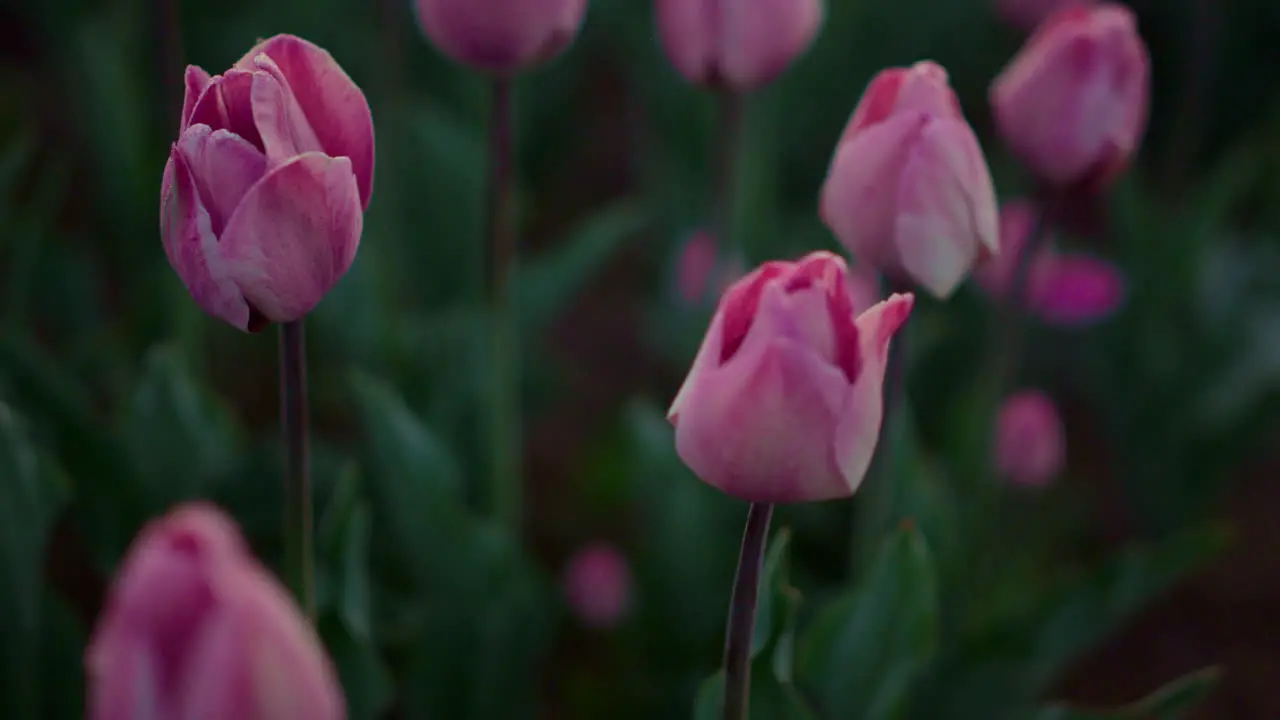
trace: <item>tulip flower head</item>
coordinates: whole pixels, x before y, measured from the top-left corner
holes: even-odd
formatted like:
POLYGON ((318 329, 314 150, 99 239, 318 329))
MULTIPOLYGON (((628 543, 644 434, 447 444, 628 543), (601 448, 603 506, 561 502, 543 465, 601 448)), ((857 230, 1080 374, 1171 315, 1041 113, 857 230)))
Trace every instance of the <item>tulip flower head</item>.
POLYGON ((626 558, 610 545, 597 543, 583 548, 572 557, 565 570, 564 588, 570 606, 582 623, 589 627, 601 629, 612 627, 619 623, 630 609, 632 590, 632 579, 626 558))
POLYGON ((1042 486, 1048 484, 1063 468, 1066 450, 1065 433, 1056 407, 1051 399, 1041 391, 1027 390, 1007 398, 1000 408, 996 423, 995 452, 997 469, 1005 477, 1016 484, 1028 486, 1042 486))
POLYGON ((1103 188, 1128 166, 1146 128, 1149 97, 1149 53, 1138 32, 1134 12, 1123 6, 1109 3, 1092 6, 1071 6, 1047 19, 991 85, 990 97, 997 129, 1008 146, 1039 179, 1050 186, 1095 191, 1103 188))
POLYGON ((374 138, 370 109, 362 93, 326 51, 300 38, 282 34, 258 44, 225 73, 213 77, 197 66, 186 68, 186 93, 179 131, 164 171, 161 192, 161 230, 166 256, 189 292, 205 311, 245 331, 258 332, 269 322, 290 322, 305 316, 340 279, 354 260, 373 184, 374 138))
POLYGON ((88 678, 88 719, 119 720, 130 718, 201 718, 207 720, 343 720, 347 708, 335 671, 313 627, 303 618, 281 584, 253 558, 232 520, 210 505, 192 503, 146 526, 132 545, 112 585, 86 655, 88 678))
POLYGON ((909 316, 914 300, 912 294, 897 294, 869 308, 857 308, 846 263, 835 255, 820 250, 796 262, 768 262, 734 284, 722 298, 696 359, 667 416, 675 427, 676 450, 682 459, 703 481, 746 501, 778 503, 817 501, 851 496, 861 483, 877 443, 883 408, 882 388, 890 340, 909 316))
POLYGON ((993 185, 983 153, 948 83, 945 69, 927 60, 908 68, 885 69, 870 83, 842 135, 822 190, 820 213, 825 224, 858 259, 888 274, 917 282, 939 298, 947 298, 981 257, 998 252, 997 210, 993 185))
POLYGON ((499 75, 510 75, 556 57, 570 45, 578 34, 587 10, 587 0, 415 0, 417 16, 422 31, 442 53, 456 62, 499 75))
MULTIPOLYGON (((1050 239, 1040 245, 1029 262, 1025 301, 1029 310, 1046 323, 1059 326, 1080 327, 1095 323, 1113 314, 1123 302, 1125 295, 1125 280, 1120 270, 1111 262, 1082 253, 1062 253, 1055 249, 1050 239)), ((1015 273, 1023 255, 1038 212, 1033 204, 1023 201, 1012 201, 1002 207, 1000 216, 1001 238, 1001 254, 990 258, 974 270, 974 278, 989 295, 1000 300, 1006 300, 1011 290, 1015 273)))
POLYGON ((756 89, 774 80, 812 43, 822 22, 824 11, 822 0, 656 0, 655 6, 659 36, 666 53, 677 70, 691 83, 700 86, 744 92, 756 89))

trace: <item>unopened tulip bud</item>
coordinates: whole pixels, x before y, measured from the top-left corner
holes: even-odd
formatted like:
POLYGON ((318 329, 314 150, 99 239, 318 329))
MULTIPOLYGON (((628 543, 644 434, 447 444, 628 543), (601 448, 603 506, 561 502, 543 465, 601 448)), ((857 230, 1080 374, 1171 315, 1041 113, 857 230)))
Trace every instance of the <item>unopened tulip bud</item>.
POLYGON ((630 610, 632 590, 632 579, 626 558, 610 545, 602 544, 592 544, 578 551, 571 559, 566 568, 564 580, 564 588, 570 606, 583 624, 589 627, 603 629, 617 625, 630 610))
POLYGON ((456 62, 499 75, 510 75, 556 57, 570 45, 578 34, 587 10, 587 0, 415 0, 418 21, 424 33, 442 53, 456 62))
POLYGON ((279 582, 253 558, 232 520, 210 505, 192 504, 176 510, 144 528, 131 547, 113 583, 86 655, 88 678, 88 717, 94 720, 117 720, 125 718, 201 718, 207 720, 340 720, 345 717, 345 701, 333 667, 315 633, 279 582))
POLYGON ((990 94, 997 129, 1008 146, 1041 181, 1059 188, 1101 189, 1127 167, 1140 142, 1147 123, 1149 92, 1149 53, 1138 32, 1134 12, 1121 5, 1105 4, 1089 7, 1076 6, 1060 11, 1042 24, 1020 52, 993 82, 990 94))
POLYGON ((1015 27, 1025 31, 1032 31, 1047 19, 1062 9, 1076 5, 1082 6, 1096 4, 1097 0, 997 0, 996 5, 1000 15, 1008 22, 1015 27))
POLYGON ((682 246, 677 257, 677 285, 681 300, 688 306, 699 306, 705 302, 709 304, 719 297, 729 286, 744 274, 741 261, 735 256, 730 255, 719 248, 713 235, 703 230, 691 235, 682 246))
POLYGON ((1056 407, 1051 399, 1041 391, 1027 390, 1007 398, 1000 409, 996 423, 995 452, 997 469, 1004 477, 1017 484, 1032 486, 1042 486, 1053 480, 1065 463, 1065 434, 1056 407))
POLYGON ((326 51, 300 38, 282 34, 257 45, 226 73, 212 77, 198 67, 188 66, 179 140, 172 145, 161 188, 161 232, 167 257, 191 295, 205 311, 241 329, 255 333, 269 322, 290 322, 306 316, 347 271, 355 256, 373 183, 374 137, 370 110, 363 94, 326 51))
POLYGON ((882 71, 868 86, 839 142, 821 194, 821 216, 828 227, 857 258, 887 274, 913 280, 940 298, 947 298, 981 257, 998 252, 997 211, 993 184, 981 148, 948 83, 946 71, 933 62, 920 62, 913 66, 882 71))
POLYGON ((818 0, 655 0, 659 35, 666 53, 677 70, 695 85, 746 92, 771 82, 808 48, 818 32, 824 13, 823 3, 818 0))
POLYGON ((782 503, 817 501, 851 496, 861 484, 877 443, 883 410, 882 388, 890 340, 910 315, 913 295, 895 295, 858 314, 845 261, 830 253, 819 250, 796 262, 767 262, 739 281, 724 295, 692 367, 667 416, 675 427, 676 450, 685 463, 704 481, 735 497, 752 502, 782 503))

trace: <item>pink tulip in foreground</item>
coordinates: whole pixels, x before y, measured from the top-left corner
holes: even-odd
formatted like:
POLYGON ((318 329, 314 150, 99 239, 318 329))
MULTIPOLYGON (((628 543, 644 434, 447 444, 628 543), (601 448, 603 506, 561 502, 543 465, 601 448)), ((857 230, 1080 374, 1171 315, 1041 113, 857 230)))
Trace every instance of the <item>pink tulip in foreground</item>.
POLYGON ((1009 147, 1041 180, 1055 187, 1081 187, 1090 190, 1100 190, 1126 168, 1141 139, 1147 123, 1149 92, 1149 54, 1137 30, 1134 12, 1121 5, 1105 4, 1089 7, 1073 6, 1049 18, 992 84, 990 98, 998 131, 1009 147))
POLYGON ((232 520, 211 505, 192 503, 146 526, 132 545, 114 581, 86 655, 88 678, 88 717, 94 720, 174 719, 231 720, 339 720, 345 717, 345 701, 334 670, 313 628, 303 618, 280 583, 254 559, 232 520))
POLYGON ((948 83, 946 71, 933 62, 921 62, 911 67, 883 70, 867 88, 839 142, 821 196, 821 219, 857 258, 889 275, 917 282, 939 298, 947 298, 981 257, 998 252, 997 210, 993 185, 983 153, 948 83))
POLYGON ((666 53, 677 70, 692 84, 709 87, 720 87, 740 92, 754 90, 774 80, 812 43, 822 22, 824 12, 822 0, 657 0, 655 5, 659 36, 666 53))
POLYGON ((863 479, 877 443, 883 408, 882 387, 890 340, 910 314, 914 299, 911 294, 895 295, 869 308, 857 308, 846 263, 834 254, 819 251, 796 262, 767 262, 735 284, 723 297, 690 372, 669 411, 679 456, 702 480, 739 499, 761 503, 807 502, 846 497, 854 493, 863 479))
MULTIPOLYGON (((1125 297, 1125 277, 1112 263, 1080 253, 1059 253, 1050 242, 1044 242, 1030 261, 1024 297, 1029 310, 1046 323, 1062 326, 1083 326, 1105 319, 1119 308, 1125 297)), ((1012 288, 1013 280, 1038 211, 1030 202, 1014 201, 1002 206, 1000 218, 1002 252, 975 269, 974 278, 988 294, 999 300, 1006 300, 1012 288)))
POLYGON ((1042 486, 1053 480, 1065 463, 1065 434, 1056 407, 1051 399, 1041 391, 1027 390, 1007 398, 999 411, 996 424, 995 451, 997 470, 1005 477, 1017 484, 1032 486, 1042 486))
POLYGON ((996 0, 997 9, 1002 17, 1015 27, 1027 31, 1032 31, 1047 19, 1062 9, 1076 5, 1088 5, 1095 4, 1098 0, 996 0))
POLYGON ((595 628, 607 628, 615 625, 622 620, 630 608, 632 591, 630 570, 626 559, 612 546, 605 544, 592 544, 578 551, 570 560, 565 571, 564 588, 570 606, 583 624, 595 628))
POLYGON ((201 308, 243 330, 257 332, 269 322, 290 322, 306 316, 347 271, 355 256, 373 183, 374 137, 370 109, 362 93, 326 51, 300 38, 282 34, 256 45, 226 73, 212 77, 199 67, 188 66, 180 135, 165 167, 161 192, 161 231, 168 260, 201 308))
POLYGON ((566 49, 576 37, 587 10, 587 0, 415 0, 418 21, 424 33, 442 53, 457 62, 497 74, 508 75, 553 58, 566 49))

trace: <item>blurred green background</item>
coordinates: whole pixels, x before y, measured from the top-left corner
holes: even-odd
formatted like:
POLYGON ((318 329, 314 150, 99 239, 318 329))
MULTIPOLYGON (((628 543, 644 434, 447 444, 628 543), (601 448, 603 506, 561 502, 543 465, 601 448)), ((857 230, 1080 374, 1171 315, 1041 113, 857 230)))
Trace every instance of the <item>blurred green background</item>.
MULTIPOLYGON (((377 129, 377 180, 357 263, 309 321, 322 633, 339 667, 354 718, 689 718, 700 684, 715 671, 745 505, 702 485, 678 461, 664 414, 711 313, 680 302, 673 288, 673 259, 683 240, 707 220, 715 117, 713 100, 683 84, 658 48, 649 1, 593 0, 582 36, 564 57, 519 82, 519 202, 524 241, 519 289, 527 483, 524 538, 512 538, 477 514, 487 462, 483 412, 486 347, 480 299, 486 85, 443 59, 419 35, 408 0, 5 0, 0 7, 0 644, 0 702, 10 718, 83 716, 83 648, 113 569, 141 523, 184 498, 211 497, 234 513, 265 560, 279 560, 280 492, 273 334, 246 336, 201 314, 166 263, 157 232, 159 176, 177 128, 185 63, 220 72, 259 38, 290 31, 328 48, 368 95, 377 129), (630 615, 613 629, 589 630, 568 611, 559 580, 565 560, 585 542, 614 542, 636 577, 630 615)), ((1126 306, 1106 322, 1081 332, 1034 327, 1021 381, 1053 394, 1066 416, 1070 467, 1053 488, 992 491, 985 475, 992 412, 980 390, 994 307, 969 286, 946 305, 922 298, 914 318, 908 387, 913 413, 896 450, 893 482, 879 484, 880 526, 853 529, 856 500, 785 509, 777 519, 755 675, 757 718, 1115 718, 1178 717, 1274 720, 1280 713, 1280 453, 1276 449, 1280 370, 1280 228, 1280 6, 1270 0, 1135 0, 1153 59, 1152 123, 1136 166, 1109 197, 1104 232, 1064 240, 1118 262, 1129 281, 1126 306), (1118 707, 1175 683, 1148 706, 1093 714, 1053 704, 1118 707)), ((833 0, 815 47, 750 107, 738 222, 751 263, 836 246, 816 217, 817 192, 841 127, 874 71, 931 57, 946 66, 988 153, 1001 199, 1017 198, 1030 184, 991 134, 985 88, 1023 41, 983 0, 833 0)))

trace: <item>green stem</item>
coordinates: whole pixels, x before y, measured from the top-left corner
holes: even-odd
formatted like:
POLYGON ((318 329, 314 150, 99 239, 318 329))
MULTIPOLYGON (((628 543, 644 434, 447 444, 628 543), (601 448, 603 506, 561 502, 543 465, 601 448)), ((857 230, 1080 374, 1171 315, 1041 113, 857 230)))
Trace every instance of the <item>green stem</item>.
POLYGON ((510 297, 518 254, 512 203, 514 172, 513 94, 512 81, 505 77, 493 78, 488 137, 489 166, 487 212, 487 288, 491 325, 491 352, 490 411, 492 455, 490 498, 494 515, 505 525, 517 532, 521 523, 522 497, 519 378, 518 352, 510 297))
POLYGON ((718 95, 719 113, 716 143, 714 201, 716 207, 715 230, 719 246, 732 252, 736 251, 744 261, 746 256, 744 243, 735 231, 735 221, 737 208, 742 139, 744 135, 747 104, 747 97, 726 89, 718 95))
POLYGON ((769 503, 752 503, 749 507, 730 604, 723 663, 725 676, 723 702, 723 720, 745 720, 749 717, 750 677, 750 659, 758 604, 760 583, 767 537, 773 509, 769 503))
POLYGON ((305 614, 314 621, 316 616, 316 603, 312 546, 312 506, 310 480, 307 383, 304 319, 280 325, 281 416, 283 432, 285 513, 284 536, 286 578, 305 614))

